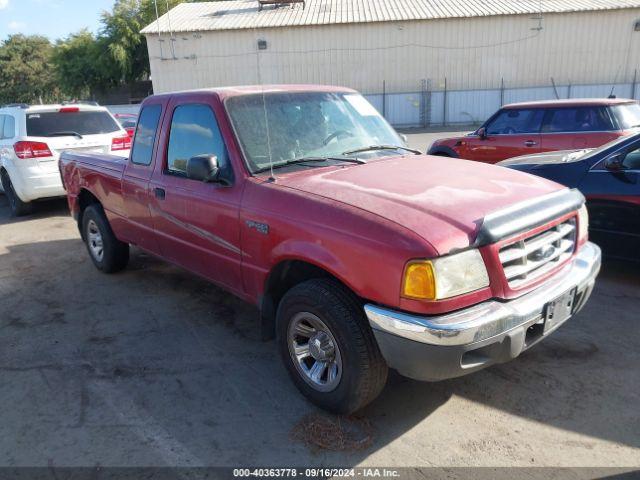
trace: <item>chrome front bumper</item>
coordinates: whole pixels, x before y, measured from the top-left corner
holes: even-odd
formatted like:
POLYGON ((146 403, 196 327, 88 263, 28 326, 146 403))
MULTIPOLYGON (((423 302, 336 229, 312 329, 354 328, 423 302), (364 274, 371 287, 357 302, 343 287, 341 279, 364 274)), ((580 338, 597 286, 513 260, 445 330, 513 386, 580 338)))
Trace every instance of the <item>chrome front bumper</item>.
MULTIPOLYGON (((530 327, 543 322, 546 306, 553 300, 565 292, 576 289, 576 296, 572 316, 582 308, 591 294, 601 263, 601 249, 591 242, 582 246, 576 257, 546 283, 535 290, 516 299, 507 301, 491 300, 453 313, 436 316, 418 316, 392 310, 369 304, 365 305, 365 311, 382 352, 390 366, 413 378, 435 380, 462 375, 495 363, 513 358, 542 338, 542 334, 532 335, 530 327), (414 361, 428 362, 433 355, 442 368, 430 369, 424 372, 414 361), (415 358, 405 358, 412 353, 415 358)), ((544 337, 557 328, 560 324, 544 332, 544 337)))

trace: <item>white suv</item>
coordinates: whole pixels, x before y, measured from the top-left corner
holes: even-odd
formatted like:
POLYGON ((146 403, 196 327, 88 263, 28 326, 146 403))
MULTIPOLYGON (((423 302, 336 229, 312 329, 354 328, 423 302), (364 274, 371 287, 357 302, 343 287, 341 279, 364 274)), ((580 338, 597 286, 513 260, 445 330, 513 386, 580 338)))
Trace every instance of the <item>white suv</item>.
POLYGON ((72 104, 31 106, 23 104, 10 105, 0 109, 0 173, 2 188, 7 196, 13 216, 25 215, 31 211, 34 200, 65 195, 58 167, 58 160, 61 152, 67 150, 118 155, 128 157, 131 144, 131 139, 107 109, 103 107, 86 104, 72 104))

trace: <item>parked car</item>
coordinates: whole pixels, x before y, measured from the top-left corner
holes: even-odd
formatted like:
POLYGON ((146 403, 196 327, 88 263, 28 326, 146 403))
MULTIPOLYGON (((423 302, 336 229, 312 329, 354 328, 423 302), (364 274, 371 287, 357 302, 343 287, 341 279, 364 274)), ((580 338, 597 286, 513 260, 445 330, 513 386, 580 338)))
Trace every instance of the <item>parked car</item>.
POLYGON ((596 149, 586 149, 538 154, 513 158, 499 163, 500 165, 540 176, 579 190, 586 196, 588 211, 591 218, 590 227, 590 238, 600 245, 607 256, 640 261, 640 132, 632 135, 615 140, 596 149))
POLYGON ((131 143, 129 138, 106 108, 87 104, 37 105, 15 104, 0 108, 0 176, 3 189, 8 199, 12 214, 16 216, 25 215, 31 211, 35 200, 65 195, 61 181, 57 162, 62 151, 69 150, 82 152, 111 153, 128 156, 131 143))
POLYGON ((439 159, 408 149, 395 131, 361 95, 350 89, 306 86, 271 86, 205 90, 152 96, 143 102, 130 160, 88 153, 65 152, 59 161, 70 207, 95 267, 106 273, 125 268, 132 244, 200 275, 260 308, 263 337, 275 336, 285 365, 298 389, 320 407, 336 412, 353 412, 374 399, 385 385, 388 366, 413 379, 433 381, 460 376, 512 359, 547 336, 583 307, 591 292, 600 266, 600 250, 587 240, 587 223, 582 194, 543 179, 504 168, 452 159, 444 170, 439 159))
POLYGON ((493 163, 512 157, 550 151, 599 147, 619 137, 637 131, 640 126, 640 106, 635 100, 609 99, 580 99, 545 101, 510 104, 503 107, 494 114, 476 131, 465 136, 436 140, 428 150, 429 154, 493 163))
POLYGON ((114 116, 119 123, 125 130, 131 139, 133 139, 138 118, 138 115, 134 114, 119 113, 115 113, 114 116))

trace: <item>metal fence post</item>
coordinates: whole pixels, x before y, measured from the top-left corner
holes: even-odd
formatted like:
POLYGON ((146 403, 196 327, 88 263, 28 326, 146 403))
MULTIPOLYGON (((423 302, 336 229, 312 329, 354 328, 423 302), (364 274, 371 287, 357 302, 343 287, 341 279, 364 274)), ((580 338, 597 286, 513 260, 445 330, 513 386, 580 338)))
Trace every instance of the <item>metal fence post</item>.
POLYGON ((427 109, 428 101, 427 80, 422 78, 421 85, 421 89, 420 112, 420 122, 422 127, 425 128, 428 126, 427 121, 427 109))
POLYGON ((385 119, 386 119, 386 80, 383 80, 382 99, 382 114, 385 119))
POLYGON ((501 80, 500 95, 500 106, 501 108, 504 104, 504 79, 502 76, 501 80))
POLYGON ((560 99, 558 91, 556 87, 555 81, 554 81, 553 77, 550 77, 553 88, 554 94, 556 98, 556 99, 560 99))
POLYGON ((445 76, 444 81, 443 104, 443 126, 447 126, 447 79, 445 76))
POLYGON ((636 95, 637 77, 638 70, 636 68, 634 71, 634 75, 632 85, 631 98, 634 99, 635 99, 636 95))

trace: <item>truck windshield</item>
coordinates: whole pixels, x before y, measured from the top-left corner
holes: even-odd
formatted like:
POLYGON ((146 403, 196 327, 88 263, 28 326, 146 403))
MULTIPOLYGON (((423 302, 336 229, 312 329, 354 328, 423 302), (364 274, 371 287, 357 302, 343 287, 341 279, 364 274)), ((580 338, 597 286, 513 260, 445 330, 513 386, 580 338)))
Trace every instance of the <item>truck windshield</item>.
MULTIPOLYGON (((376 145, 405 145, 396 132, 367 100, 355 93, 301 92, 290 93, 268 92, 263 95, 258 94, 230 97, 225 104, 250 169, 253 173, 265 170, 271 163, 277 165, 305 158, 344 157, 346 152, 362 149, 376 145)), ((394 149, 373 149, 362 154, 367 157, 397 154, 394 149)))
POLYGON ((28 136, 42 137, 57 136, 68 132, 70 137, 77 133, 82 136, 87 135, 112 133, 120 130, 119 126, 113 118, 105 111, 92 111, 60 112, 56 111, 54 112, 39 112, 27 113, 26 124, 28 136))

